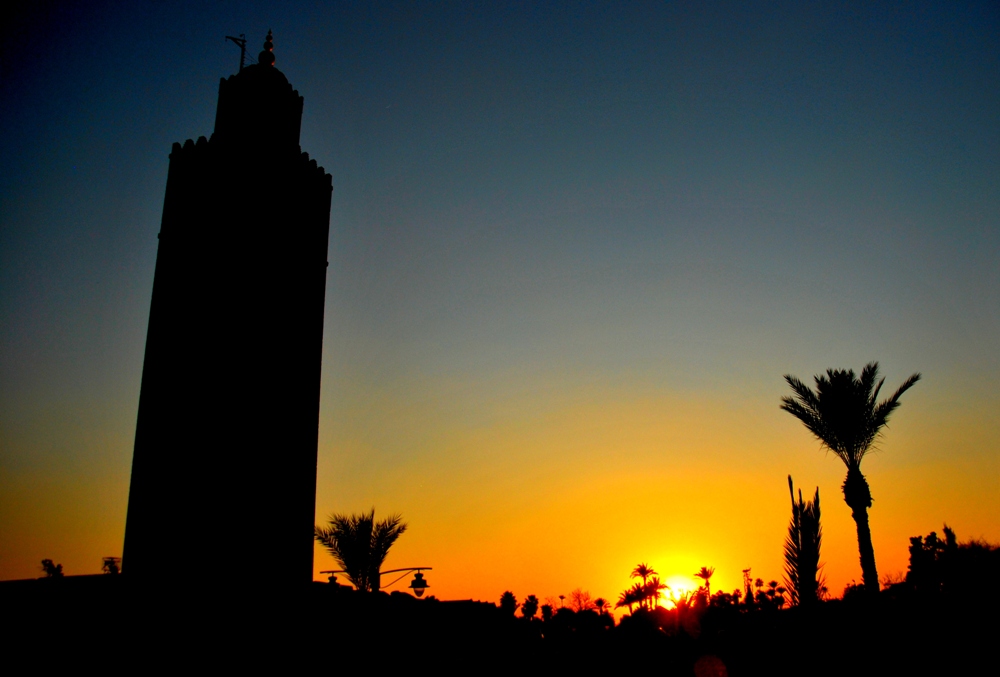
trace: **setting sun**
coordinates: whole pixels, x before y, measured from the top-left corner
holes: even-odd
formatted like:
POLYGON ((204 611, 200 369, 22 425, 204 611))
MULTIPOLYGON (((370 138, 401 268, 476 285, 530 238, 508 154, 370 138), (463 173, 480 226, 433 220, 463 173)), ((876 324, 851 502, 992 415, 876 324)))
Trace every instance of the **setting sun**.
POLYGON ((683 575, 673 575, 664 580, 669 589, 665 594, 665 601, 664 606, 669 609, 675 607, 675 601, 683 596, 691 594, 699 588, 699 584, 690 577, 683 575))

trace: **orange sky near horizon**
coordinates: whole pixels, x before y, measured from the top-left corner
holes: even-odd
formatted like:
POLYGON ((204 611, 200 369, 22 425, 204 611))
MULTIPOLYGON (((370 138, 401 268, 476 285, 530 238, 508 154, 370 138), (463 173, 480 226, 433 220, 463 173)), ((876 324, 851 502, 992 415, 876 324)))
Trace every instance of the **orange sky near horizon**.
MULTIPOLYGON (((845 466, 833 455, 822 451, 797 420, 777 408, 777 400, 741 401, 726 397, 645 395, 595 390, 558 400, 528 417, 498 406, 491 424, 433 438, 436 449, 410 448, 411 460, 400 460, 383 479, 366 478, 357 460, 366 458, 365 450, 347 443, 336 459, 324 454, 320 463, 320 497, 317 516, 374 505, 378 513, 400 511, 410 525, 391 553, 386 567, 433 565, 428 577, 440 597, 497 600, 504 590, 546 598, 581 588, 614 601, 630 583, 629 574, 638 562, 650 563, 665 579, 678 575, 691 577, 701 566, 715 566, 714 591, 741 588, 743 567, 765 580, 783 580, 783 543, 790 513, 786 474, 809 496, 818 484, 821 492, 824 572, 831 595, 838 597, 846 584, 861 579, 854 523, 840 491, 845 466), (370 480, 379 490, 351 492, 351 486, 365 486, 370 480), (337 474, 362 479, 358 484, 336 482, 337 474)), ((979 536, 998 541, 996 473, 980 471, 997 466, 988 447, 999 431, 986 402, 979 411, 953 412, 922 383, 906 395, 877 451, 863 463, 875 500, 870 517, 880 576, 906 572, 908 538, 951 524, 962 540, 979 536), (941 455, 942 447, 963 452, 941 455), (957 466, 948 459, 967 458, 957 466)), ((434 413, 417 407, 399 425, 413 425, 421 438, 420 421, 434 420, 434 413)), ((316 571, 333 567, 333 558, 317 546, 316 571)))
MULTIPOLYGON (((613 601, 632 583, 628 575, 639 562, 649 563, 663 578, 690 577, 702 566, 715 567, 713 591, 740 588, 743 568, 751 567, 754 578, 783 580, 782 549, 790 512, 786 474, 807 494, 821 487, 824 573, 831 596, 839 596, 845 585, 860 578, 854 523, 840 493, 844 465, 812 439, 799 422, 777 408, 780 388, 761 399, 731 392, 667 394, 650 390, 636 394, 612 387, 549 388, 520 398, 473 402, 452 385, 427 390, 421 403, 381 403, 397 413, 389 427, 366 418, 363 404, 323 423, 316 516, 376 508, 376 516, 400 511, 409 527, 391 551, 385 567, 429 566, 430 593, 442 598, 495 601, 508 588, 520 599, 531 593, 544 600, 580 588, 613 601), (476 425, 455 426, 449 406, 478 413, 476 425), (373 450, 390 438, 401 448, 373 450)), ((991 445, 1000 433, 995 403, 985 396, 968 407, 969 393, 938 393, 933 378, 925 378, 905 396, 877 450, 863 462, 875 500, 869 515, 880 575, 897 575, 906 571, 908 538, 950 525, 962 540, 977 538, 1000 541, 995 515, 1000 513, 996 458, 991 445)), ((3 524, 3 579, 36 576, 43 556, 64 564, 67 574, 97 573, 102 556, 120 554, 128 476, 113 472, 97 456, 89 469, 72 466, 13 485, 4 479, 0 499, 4 511, 21 517, 3 524), (42 504, 34 499, 43 493, 56 499, 42 504)), ((336 567, 332 557, 316 545, 314 574, 336 567)), ((236 551, 230 566, 256 566, 254 555, 236 551)), ((128 451, 131 439, 92 439, 94 445, 114 442, 128 451)), ((164 543, 164 557, 177 556, 164 543)), ((408 577, 391 589, 404 588, 408 577)))

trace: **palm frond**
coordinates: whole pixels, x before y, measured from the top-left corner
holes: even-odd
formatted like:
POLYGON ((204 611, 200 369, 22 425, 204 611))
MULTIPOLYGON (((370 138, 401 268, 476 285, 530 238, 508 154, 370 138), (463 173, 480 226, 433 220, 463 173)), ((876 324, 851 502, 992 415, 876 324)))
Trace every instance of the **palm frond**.
POLYGON ((792 514, 785 543, 785 583, 793 605, 810 604, 819 599, 819 592, 822 586, 820 555, 822 535, 820 517, 819 490, 817 486, 814 498, 811 502, 804 501, 800 490, 796 502, 791 475, 788 479, 792 508, 792 514))
POLYGON ((794 377, 786 374, 785 379, 794 395, 782 397, 780 408, 792 414, 828 449, 842 459, 849 469, 860 467, 861 460, 870 449, 898 404, 899 397, 921 377, 915 373, 886 401, 878 404, 877 399, 885 380, 879 378, 879 366, 877 362, 869 362, 858 376, 851 370, 828 369, 825 374, 814 376, 815 391, 794 377))
POLYGON ((899 398, 910 388, 921 379, 921 373, 915 373, 908 378, 888 399, 876 405, 873 399, 873 406, 872 421, 873 425, 880 429, 887 424, 889 416, 899 405, 899 398))
POLYGON ((657 575, 656 571, 645 563, 639 563, 631 573, 631 578, 642 578, 645 582, 650 576, 657 575))
POLYGON ((314 531, 315 539, 326 547, 343 571, 348 579, 357 589, 365 591, 377 591, 380 586, 380 570, 391 547, 407 527, 400 515, 394 514, 376 523, 373 508, 369 511, 358 514, 331 514, 326 527, 316 526, 314 531))

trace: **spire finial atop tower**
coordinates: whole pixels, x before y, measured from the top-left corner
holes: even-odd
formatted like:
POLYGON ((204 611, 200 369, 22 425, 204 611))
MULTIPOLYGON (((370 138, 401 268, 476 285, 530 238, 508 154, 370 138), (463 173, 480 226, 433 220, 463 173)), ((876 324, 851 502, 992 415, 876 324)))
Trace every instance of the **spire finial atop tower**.
POLYGON ((263 66, 273 66, 275 62, 275 58, 273 52, 273 37, 272 32, 269 28, 263 47, 264 48, 259 54, 258 59, 258 63, 263 66))

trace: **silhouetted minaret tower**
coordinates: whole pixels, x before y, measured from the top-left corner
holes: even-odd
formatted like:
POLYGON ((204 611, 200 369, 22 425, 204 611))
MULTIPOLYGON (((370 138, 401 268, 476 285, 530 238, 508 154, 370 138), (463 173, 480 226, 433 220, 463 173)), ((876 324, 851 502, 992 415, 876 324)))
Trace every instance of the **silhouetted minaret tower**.
POLYGON ((161 226, 140 394, 122 568, 128 579, 158 584, 212 579, 218 582, 241 578, 260 583, 290 584, 311 582, 322 342, 331 188, 331 177, 298 147, 303 100, 276 67, 270 31, 256 63, 221 81, 214 135, 172 146, 161 226))

